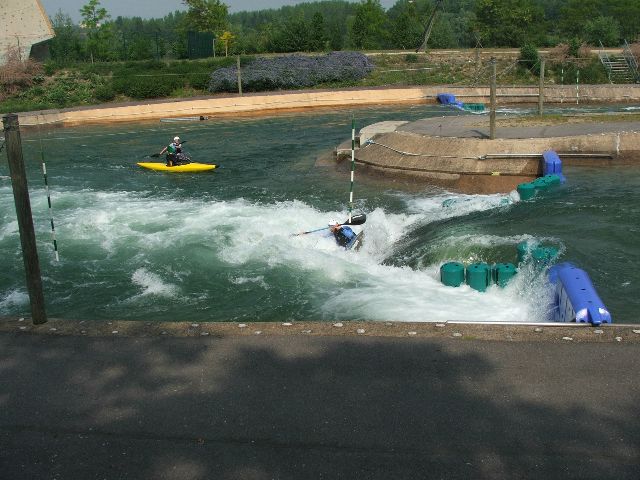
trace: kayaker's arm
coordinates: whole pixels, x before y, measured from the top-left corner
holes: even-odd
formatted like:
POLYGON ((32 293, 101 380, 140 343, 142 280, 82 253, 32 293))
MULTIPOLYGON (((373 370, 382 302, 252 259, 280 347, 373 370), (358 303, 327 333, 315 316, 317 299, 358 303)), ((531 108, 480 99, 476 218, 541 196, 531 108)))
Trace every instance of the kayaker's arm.
POLYGON ((159 154, 160 155, 164 154, 167 150, 168 147, 166 145, 161 151, 159 154))

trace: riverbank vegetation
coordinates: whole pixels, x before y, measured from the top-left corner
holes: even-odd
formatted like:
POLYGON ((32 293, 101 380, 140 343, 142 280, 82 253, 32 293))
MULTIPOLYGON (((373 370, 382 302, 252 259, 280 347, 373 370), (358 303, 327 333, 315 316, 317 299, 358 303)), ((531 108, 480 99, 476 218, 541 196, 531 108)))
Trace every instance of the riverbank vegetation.
MULTIPOLYGON (((58 11, 52 20, 56 36, 50 42, 50 57, 44 64, 12 58, 0 70, 0 112, 22 111, 169 97, 178 98, 237 91, 236 57, 240 59, 243 91, 301 88, 332 88, 415 85, 488 85, 490 74, 489 55, 496 57, 499 84, 509 85, 538 83, 542 48, 546 62, 545 82, 556 84, 601 83, 610 81, 592 46, 599 44, 618 46, 622 40, 637 39, 640 31, 640 3, 623 0, 593 0, 589 2, 574 0, 446 0, 437 12, 432 0, 399 0, 385 11, 378 0, 326 0, 273 9, 229 14, 227 6, 220 0, 183 0, 187 9, 154 19, 111 17, 98 0, 90 0, 81 10, 82 22, 75 24, 66 12, 58 11), (342 51, 343 56, 367 54, 366 66, 359 75, 336 74, 331 71, 311 75, 304 68, 297 73, 285 66, 293 63, 314 64, 331 52, 342 51), (435 10, 435 20, 426 52, 413 52, 423 39, 427 20, 435 10), (285 65, 282 70, 261 68, 279 62, 285 65), (513 50, 502 50, 495 47, 517 47, 513 50), (482 53, 491 47, 491 54, 482 53)), ((640 43, 631 43, 631 49, 640 58, 640 43)))

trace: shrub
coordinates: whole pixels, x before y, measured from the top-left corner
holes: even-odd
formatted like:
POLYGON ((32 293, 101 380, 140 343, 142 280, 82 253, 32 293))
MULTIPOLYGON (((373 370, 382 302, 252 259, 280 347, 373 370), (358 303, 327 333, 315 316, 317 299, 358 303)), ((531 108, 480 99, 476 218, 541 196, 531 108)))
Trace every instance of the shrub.
POLYGON ((12 95, 23 89, 32 85, 37 77, 39 79, 43 72, 42 65, 29 59, 25 61, 21 60, 19 49, 10 46, 7 50, 7 61, 0 69, 0 99, 3 95, 12 95))
POLYGON ((114 92, 123 94, 135 99, 144 99, 166 97, 170 96, 173 90, 183 85, 182 81, 179 77, 173 76, 164 76, 160 75, 156 76, 127 76, 123 76, 114 78, 113 85, 114 92))
POLYGON ((540 71, 540 59, 537 48, 531 44, 526 44, 521 47, 520 52, 520 56, 519 60, 522 67, 528 70, 537 75, 539 75, 540 71))
POLYGON ((104 102, 112 101, 116 97, 116 93, 111 82, 103 85, 98 86, 94 91, 94 95, 97 100, 104 102))
POLYGON ((608 75, 606 70, 600 61, 597 57, 593 57, 587 62, 586 60, 574 61, 570 61, 562 65, 562 75, 558 66, 554 70, 554 77, 558 83, 571 84, 575 84, 577 76, 580 84, 597 84, 608 83, 608 75))
MULTIPOLYGON (((242 86, 244 91, 259 91, 285 89, 305 88, 324 83, 330 83, 360 80, 369 74, 375 67, 366 55, 355 52, 333 52, 322 56, 309 56, 295 55, 272 58, 260 58, 242 67, 242 86)), ((212 74, 209 84, 209 91, 214 92, 232 92, 237 90, 237 68, 233 66, 215 70, 212 74)))

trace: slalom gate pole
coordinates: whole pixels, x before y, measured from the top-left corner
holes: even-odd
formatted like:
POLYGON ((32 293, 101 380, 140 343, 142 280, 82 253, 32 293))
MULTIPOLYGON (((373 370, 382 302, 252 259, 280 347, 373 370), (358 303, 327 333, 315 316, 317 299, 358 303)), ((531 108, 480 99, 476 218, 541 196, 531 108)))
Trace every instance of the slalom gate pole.
POLYGON ((45 189, 48 205, 49 216, 52 234, 52 238, 54 249, 55 257, 56 261, 59 261, 59 256, 55 231, 52 207, 49 188, 48 184, 48 180, 45 162, 40 129, 40 122, 38 122, 38 132, 41 158, 45 189))
POLYGON ((350 223, 352 219, 353 203, 353 192, 354 182, 355 160, 355 119, 352 114, 352 121, 351 154, 351 168, 350 191, 349 206, 348 211, 349 215, 348 219, 350 223))
POLYGON ((50 221, 52 233, 52 239, 54 248, 55 256, 56 261, 59 261, 59 256, 56 237, 55 234, 55 229, 52 209, 52 205, 50 195, 47 177, 46 166, 43 156, 42 161, 42 166, 44 178, 45 188, 47 198, 50 221))

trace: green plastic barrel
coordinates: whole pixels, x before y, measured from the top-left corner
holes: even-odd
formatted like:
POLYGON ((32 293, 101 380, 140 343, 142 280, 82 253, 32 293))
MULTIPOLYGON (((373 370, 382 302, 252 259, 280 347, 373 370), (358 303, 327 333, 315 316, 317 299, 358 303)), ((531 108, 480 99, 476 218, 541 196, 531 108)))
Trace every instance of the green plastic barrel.
POLYGON ((524 242, 520 242, 517 246, 517 257, 518 263, 521 263, 525 261, 525 260, 529 255, 532 247, 531 246, 527 241, 522 241, 524 242))
POLYGON ((464 103, 463 105, 463 109, 469 111, 481 112, 485 111, 485 105, 482 103, 464 103))
POLYGON ((472 288, 483 293, 486 290, 490 283, 491 277, 491 269, 487 263, 479 262, 468 266, 466 270, 466 280, 468 285, 472 288))
POLYGON ((494 281, 498 286, 503 287, 516 275, 517 271, 516 267, 510 263, 497 263, 493 269, 494 277, 494 281))
POLYGON ((561 180, 559 176, 557 175, 550 174, 544 176, 545 181, 551 185, 557 185, 561 184, 561 180))
POLYGON ((517 191, 520 196, 521 200, 528 200, 534 197, 536 192, 535 187, 531 182, 527 183, 522 183, 517 186, 517 191))
POLYGON ((465 268, 461 263, 455 262, 449 262, 444 264, 440 268, 441 282, 447 286, 457 287, 464 283, 465 268))
POLYGON ((548 189, 551 185, 542 177, 540 177, 531 182, 535 189, 539 191, 543 191, 548 189))
POLYGON ((547 247, 541 246, 537 247, 531 251, 531 257, 534 263, 540 266, 546 266, 551 264, 556 258, 558 254, 558 249, 553 247, 547 247))

